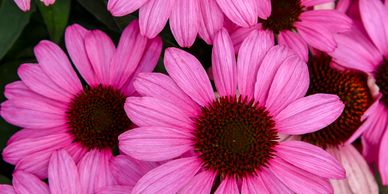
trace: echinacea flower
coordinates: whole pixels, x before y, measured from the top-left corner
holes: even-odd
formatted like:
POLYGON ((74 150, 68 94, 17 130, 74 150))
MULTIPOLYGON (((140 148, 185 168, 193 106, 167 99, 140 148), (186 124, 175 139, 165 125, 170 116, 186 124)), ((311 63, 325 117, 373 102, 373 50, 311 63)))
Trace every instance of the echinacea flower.
POLYGON ((309 82, 307 65, 284 46, 274 46, 269 34, 263 31, 255 31, 245 40, 239 52, 239 57, 236 63, 232 41, 224 28, 215 37, 212 59, 214 81, 219 97, 215 97, 209 78, 198 60, 187 52, 174 48, 166 48, 164 61, 169 76, 157 73, 140 74, 134 83, 135 88, 144 97, 128 97, 124 108, 131 120, 139 127, 126 132, 119 136, 119 147, 121 151, 139 160, 152 161, 169 161, 145 174, 134 187, 133 193, 174 193, 178 191, 182 193, 210 193, 212 189, 216 193, 280 193, 333 193, 328 179, 340 179, 345 176, 344 171, 337 161, 321 148, 301 141, 278 142, 278 133, 291 134, 303 134, 318 130, 328 125, 340 115, 344 106, 337 96, 328 94, 317 94, 305 97, 309 82))
MULTIPOLYGON (((47 178, 50 157, 55 150, 62 149, 67 150, 77 163, 81 160, 86 160, 85 164, 90 166, 83 169, 88 176, 94 175, 98 184, 103 184, 99 181, 106 180, 105 184, 109 185, 117 180, 110 178, 101 179, 97 177, 110 175, 116 176, 113 172, 126 173, 121 170, 117 170, 118 166, 123 164, 125 158, 119 157, 119 161, 115 164, 113 156, 117 154, 118 135, 123 132, 132 128, 133 124, 125 114, 124 105, 126 97, 136 94, 132 84, 134 76, 141 72, 151 72, 154 68, 160 55, 162 45, 160 37, 150 40, 139 34, 138 22, 134 21, 124 30, 117 48, 106 34, 98 30, 87 30, 76 24, 67 28, 65 38, 67 50, 79 73, 85 81, 85 85, 81 82, 66 55, 60 47, 49 41, 41 41, 34 49, 38 64, 22 64, 18 70, 21 81, 17 81, 7 85, 5 91, 6 100, 1 106, 1 115, 6 121, 24 128, 11 137, 3 153, 4 160, 16 166, 16 170, 24 170, 35 174, 40 178, 47 178)), ((122 178, 119 173, 116 178, 122 178)))
POLYGON ((368 162, 373 162, 377 161, 383 184, 388 185, 388 165, 387 161, 388 135, 388 62, 388 23, 385 18, 388 18, 388 8, 379 0, 359 0, 359 10, 363 25, 366 29, 360 29, 355 25, 351 32, 344 33, 336 36, 338 47, 334 52, 330 54, 337 63, 346 67, 359 70, 368 73, 373 79, 378 87, 376 101, 373 111, 364 116, 367 117, 365 131, 362 136, 363 150, 363 154, 368 162))
POLYGON ((359 137, 360 133, 365 130, 365 127, 370 127, 364 117, 375 109, 372 105, 373 99, 368 86, 368 76, 364 72, 341 68, 327 56, 321 54, 317 56, 310 56, 308 64, 309 68, 310 84, 307 94, 325 93, 338 95, 345 105, 344 110, 340 117, 331 124, 321 130, 299 136, 302 140, 321 147, 333 155, 342 165, 346 171, 346 179, 342 180, 331 180, 335 194, 364 194, 362 193, 374 194, 378 194, 378 187, 373 175, 366 161, 358 151, 353 147, 352 142, 359 137))
POLYGON ((190 47, 195 41, 197 34, 209 44, 211 44, 215 33, 223 27, 224 20, 224 16, 217 4, 214 0, 108 0, 108 10, 115 16, 121 16, 129 14, 139 9, 139 18, 140 32, 144 35, 150 38, 153 38, 162 31, 168 20, 173 35, 178 43, 181 47, 190 47))
POLYGON ((308 61, 308 46, 318 49, 325 52, 333 51, 336 45, 333 34, 349 30, 351 26, 351 20, 344 14, 335 10, 314 10, 312 7, 323 3, 332 2, 332 0, 249 0, 245 1, 223 0, 217 0, 218 4, 228 18, 235 23, 242 27, 231 34, 232 40, 238 49, 239 42, 253 30, 258 28, 270 31, 277 35, 279 45, 285 45, 294 50, 304 61, 308 61), (257 9, 249 8, 256 11, 247 11, 249 5, 257 9))
MULTIPOLYGON (((87 166, 83 165, 89 162, 85 157, 77 166, 75 162, 68 152, 64 150, 60 150, 52 153, 49 164, 48 181, 48 185, 33 174, 23 171, 16 171, 13 175, 13 185, 0 185, 0 193, 3 194, 74 194, 85 194, 89 193, 98 194, 112 194, 127 193, 131 190, 133 185, 114 185, 106 186, 104 185, 105 179, 111 178, 105 174, 95 176, 95 174, 89 173, 91 169, 83 169, 87 166)), ((139 178, 135 171, 130 171, 133 170, 128 168, 126 169, 121 169, 133 174, 133 178, 139 178)))
MULTIPOLYGON (((14 0, 14 1, 19 8, 23 11, 29 11, 30 9, 31 0, 14 0)), ((39 0, 46 6, 47 6, 51 5, 55 3, 55 0, 39 0)))

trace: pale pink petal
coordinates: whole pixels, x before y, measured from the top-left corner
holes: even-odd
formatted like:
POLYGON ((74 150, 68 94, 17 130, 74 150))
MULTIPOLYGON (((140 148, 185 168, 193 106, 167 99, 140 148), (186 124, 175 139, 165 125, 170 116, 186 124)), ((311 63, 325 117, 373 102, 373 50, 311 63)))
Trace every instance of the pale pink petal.
POLYGON ((278 36, 278 44, 280 45, 284 45, 288 47, 294 51, 303 61, 307 62, 308 60, 308 47, 306 42, 298 33, 287 30, 283 30, 285 31, 281 31, 278 36))
POLYGON ((110 169, 110 161, 113 156, 110 149, 108 150, 92 150, 87 153, 81 160, 78 164, 80 178, 80 182, 82 186, 82 194, 94 194, 95 191, 104 187, 116 184, 114 178, 110 169))
POLYGON ((134 86, 137 92, 144 96, 148 96, 161 99, 167 101, 176 105, 186 112, 188 115, 194 116, 200 112, 199 106, 188 96, 182 91, 170 77, 164 74, 158 73, 142 73, 137 76, 134 82, 134 86))
POLYGON ((307 7, 313 6, 325 3, 332 2, 335 0, 301 0, 301 4, 307 7))
MULTIPOLYGON (((260 29, 258 26, 259 25, 256 25, 249 28, 239 28, 231 32, 230 36, 234 46, 236 52, 240 50, 241 45, 244 41, 250 34, 253 31, 260 29)), ((273 42, 272 44, 274 43, 274 39, 272 42, 273 42)), ((272 38, 273 40, 273 37, 272 38)))
POLYGON ((289 188, 281 181, 275 176, 271 170, 266 167, 264 167, 259 171, 257 176, 261 176, 261 178, 269 192, 270 193, 276 193, 293 194, 294 192, 289 188))
POLYGON ((296 22, 295 24, 295 28, 296 26, 298 32, 309 45, 319 50, 326 52, 330 52, 334 50, 336 46, 336 43, 333 36, 332 32, 331 32, 326 28, 324 26, 318 25, 312 22, 306 21, 302 21, 300 22, 296 22))
POLYGON ((162 49, 163 44, 161 38, 157 37, 147 42, 148 43, 141 59, 135 71, 122 87, 122 89, 125 95, 130 96, 135 92, 134 86, 133 83, 138 75, 139 73, 146 72, 152 72, 157 64, 158 60, 159 60, 162 49))
POLYGON ((40 0, 45 4, 43 5, 47 6, 51 5, 55 3, 55 0, 40 0))
POLYGON ((226 193, 231 194, 238 194, 240 193, 238 188, 237 181, 235 178, 225 178, 218 187, 216 191, 215 190, 215 194, 222 194, 226 193))
POLYGON ((165 50, 165 54, 164 61, 167 71, 171 77, 182 90, 196 102, 201 106, 205 106, 214 100, 214 95, 212 87, 209 79, 205 71, 199 61, 195 57, 188 53, 182 50, 174 48, 169 48, 165 50))
POLYGON ((14 0, 14 1, 19 8, 23 11, 25 12, 30 10, 30 8, 31 0, 14 0))
POLYGON ((349 184, 346 179, 342 180, 330 180, 330 182, 332 186, 333 190, 335 194, 348 194, 352 193, 352 191, 349 184))
MULTIPOLYGON (((138 21, 136 20, 128 25, 123 32, 120 39, 119 44, 111 62, 110 69, 110 74, 111 84, 116 87, 120 88, 127 82, 130 77, 135 71, 139 64, 141 60, 147 45, 147 38, 146 38, 140 34, 139 25, 138 21)), ((156 53, 154 54, 158 55, 161 53, 156 53)))
POLYGON ((224 16, 222 12, 215 1, 213 0, 199 0, 200 6, 201 15, 200 16, 200 22, 199 35, 206 43, 211 44, 212 44, 215 33, 219 31, 223 26, 224 20, 224 16))
POLYGON ((110 69, 111 71, 110 63, 112 59, 115 49, 114 43, 112 41, 104 32, 98 30, 94 30, 87 33, 85 37, 85 46, 88 57, 93 69, 95 73, 96 79, 99 80, 99 83, 106 85, 110 83, 110 69))
POLYGON ((298 168, 284 160, 280 158, 273 158, 270 163, 271 163, 269 167, 273 174, 294 192, 307 194, 312 193, 334 193, 328 179, 325 179, 298 168))
POLYGON ((255 100, 264 106, 268 97, 268 94, 271 84, 278 69, 285 59, 291 55, 291 53, 289 49, 284 46, 273 46, 267 53, 263 59, 257 73, 256 78, 254 93, 255 100))
POLYGON ((108 3, 107 8, 111 13, 114 16, 118 17, 126 15, 131 13, 137 10, 147 2, 149 0, 109 0, 108 3))
POLYGON ((387 165, 388 158, 386 154, 388 149, 387 150, 388 146, 388 125, 385 129, 385 132, 383 137, 382 137, 379 151, 378 166, 383 185, 388 185, 388 163, 387 165))
POLYGON ((37 177, 32 174, 22 171, 17 171, 13 173, 13 180, 12 182, 16 193, 23 194, 49 194, 49 190, 47 184, 42 181, 37 177))
POLYGON ((192 148, 192 135, 187 131, 178 129, 163 127, 140 127, 127 131, 119 136, 119 147, 122 152, 130 156, 139 160, 150 161, 162 161, 180 156, 181 155, 192 148))
POLYGON ((235 54, 232 42, 226 29, 223 29, 217 33, 215 37, 213 46, 212 55, 212 70, 215 84, 218 92, 220 96, 234 96, 236 92, 237 88, 237 80, 236 63, 235 54))
POLYGON ((15 190, 14 189, 11 185, 0 184, 0 194, 16 194, 15 190))
POLYGON ((188 116, 184 114, 183 110, 174 104, 166 101, 155 98, 149 97, 129 97, 126 101, 124 108, 130 120, 138 126, 158 126, 167 127, 191 129, 192 127, 192 120, 188 116))
POLYGON ((296 135, 314 132, 327 126, 337 119, 341 115, 344 108, 344 104, 343 103, 338 96, 329 94, 316 94, 301 98, 293 102, 284 109, 277 115, 274 115, 274 119, 276 123, 276 127, 279 133, 283 133, 292 135, 296 135))
POLYGON ((343 179, 345 176, 345 171, 336 159, 328 153, 322 149, 316 146, 300 141, 286 141, 279 144, 276 148, 276 155, 286 161, 301 169, 316 175, 319 176, 332 179, 343 179))
POLYGON ((268 189, 266 187, 265 182, 264 184, 262 177, 259 175, 255 175, 257 176, 248 177, 243 179, 242 182, 241 193, 255 193, 266 194, 270 194, 268 189))
POLYGON ((310 11, 303 11, 299 17, 300 20, 305 21, 311 22, 311 24, 318 25, 319 25, 326 28, 327 29, 331 32, 344 32, 350 30, 352 24, 352 20, 347 16, 343 13, 339 12, 335 10, 314 10, 310 11))
POLYGON ((257 23, 258 14, 257 11, 256 4, 255 0, 236 1, 232 0, 216 0, 219 6, 225 15, 233 22, 243 27, 248 27, 253 25, 257 23))
POLYGON ((257 72, 262 61, 268 50, 272 47, 274 43, 273 38, 273 34, 268 31, 259 30, 255 30, 248 36, 242 44, 240 49, 238 53, 237 68, 238 89, 240 94, 243 95, 252 97, 254 94, 254 87, 256 80, 257 72))
POLYGON ((18 140, 13 142, 5 147, 3 151, 3 156, 4 160, 10 163, 14 164, 23 158, 30 155, 40 152, 51 152, 54 150, 59 149, 68 145, 72 142, 72 138, 69 134, 65 133, 57 133, 59 134, 54 134, 46 136, 18 140))
POLYGON ((177 42, 181 47, 190 47, 194 42, 198 33, 200 24, 200 19, 199 0, 176 0, 173 8, 171 14, 169 21, 171 31, 177 42))
POLYGON ((64 194, 62 193, 71 194, 81 194, 81 188, 79 176, 77 166, 72 158, 67 152, 63 150, 59 150, 52 153, 49 164, 48 171, 48 177, 50 190, 52 194, 64 194))
POLYGON ((183 158, 174 160, 164 164, 152 170, 140 179, 135 186, 132 192, 135 193, 158 193, 162 192, 165 193, 174 193, 180 190, 184 186, 192 180, 195 175, 201 168, 201 164, 195 156, 190 158, 183 158))
POLYGON ((156 35, 160 33, 166 24, 168 19, 169 18, 173 8, 176 1, 177 0, 149 0, 148 2, 143 5, 140 9, 139 14, 139 19, 140 29, 141 33, 149 38, 154 38, 156 35))
POLYGON ((89 85, 95 85, 99 83, 99 82, 95 74, 95 72, 89 60, 86 50, 85 44, 84 42, 86 34, 88 34, 89 31, 81 26, 77 24, 75 24, 68 27, 67 28, 65 32, 65 39, 66 47, 72 61, 79 72, 85 80, 89 85))
POLYGON ((33 91, 48 98, 49 98, 63 102, 70 102, 74 95, 60 87, 49 78, 43 71, 40 65, 32 64, 22 64, 18 69, 18 74, 21 79, 24 83, 29 88, 33 91))
POLYGON ((122 186, 116 185, 114 186, 108 186, 96 191, 96 193, 94 194, 126 194, 130 193, 130 191, 134 188, 131 186, 122 186))
POLYGON ((125 155, 118 155, 112 159, 110 166, 112 173, 116 180, 118 184, 123 185, 125 185, 134 186, 141 177, 156 166, 156 164, 150 162, 140 161, 125 155))
POLYGON ((57 45, 52 42, 44 40, 39 43, 34 49, 35 55, 42 69, 45 73, 50 79, 64 90, 72 94, 78 94, 83 89, 82 85, 68 58, 61 48, 57 45))
POLYGON ((361 18, 365 27, 365 29, 369 35, 370 39, 373 41, 376 46, 384 56, 388 57, 388 24, 384 18, 388 18, 388 10, 380 0, 360 0, 359 3, 360 12, 361 18))
POLYGON ((276 115, 291 103, 305 95, 308 89, 310 81, 309 80, 309 72, 306 63, 301 60, 298 56, 290 56, 284 61, 277 71, 273 79, 268 95, 265 106, 272 115, 276 115))
POLYGON ((178 193, 183 194, 206 194, 210 193, 213 185, 213 183, 216 177, 216 173, 215 173, 208 171, 202 171, 202 172, 194 176, 194 177, 190 182, 186 184, 186 186, 181 189, 178 193))
POLYGON ((259 17, 262 19, 268 19, 268 18, 271 14, 272 9, 271 0, 257 0, 257 6, 256 4, 258 11, 257 9, 258 14, 258 18, 259 17))

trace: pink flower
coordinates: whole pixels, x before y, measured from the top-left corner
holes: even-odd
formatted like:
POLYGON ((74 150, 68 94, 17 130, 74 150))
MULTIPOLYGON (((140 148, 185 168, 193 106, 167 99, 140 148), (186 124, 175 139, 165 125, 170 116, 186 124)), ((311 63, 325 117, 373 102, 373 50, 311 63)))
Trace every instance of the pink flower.
POLYGON ((277 193, 291 193, 296 191, 302 193, 333 193, 328 179, 340 179, 345 176, 344 171, 334 158, 320 148, 300 141, 278 142, 278 134, 302 134, 316 131, 328 125, 340 115, 344 106, 337 96, 326 94, 317 94, 305 97, 309 84, 308 67, 297 56, 283 46, 273 46, 272 34, 262 31, 254 31, 243 43, 236 62, 231 40, 226 30, 222 30, 215 37, 212 59, 214 81, 219 97, 215 97, 209 78, 198 60, 187 52, 174 48, 166 48, 164 60, 167 71, 171 77, 156 73, 139 74, 134 83, 136 90, 145 97, 128 97, 124 108, 132 121, 139 127, 119 135, 119 146, 121 151, 139 160, 152 161, 171 160, 152 170, 140 179, 133 189, 133 193, 174 193, 178 191, 182 193, 210 193, 214 182, 219 182, 214 189, 216 193, 277 193))
POLYGON ((197 34, 209 44, 211 44, 215 33, 222 28, 224 21, 224 16, 220 9, 214 0, 108 0, 108 10, 115 16, 122 16, 133 12, 139 9, 139 16, 140 32, 144 35, 150 38, 153 38, 162 31, 168 20, 169 22, 172 33, 178 43, 182 47, 190 47, 195 41, 197 34))
MULTIPOLYGON (((99 158, 93 161, 89 161, 85 157, 77 166, 75 162, 66 150, 54 151, 50 158, 48 177, 48 185, 34 175, 24 171, 16 171, 13 175, 13 186, 9 185, 0 185, 0 194, 14 194, 18 193, 27 194, 65 194, 86 194, 90 193, 95 194, 112 194, 127 193, 131 191, 133 185, 129 186, 121 185, 113 185, 105 186, 105 182, 107 182, 110 176, 107 174, 94 174, 90 169, 102 167, 99 158), (91 162, 95 165, 90 166, 91 162)), ((134 171, 130 168, 120 170, 126 170, 128 175, 132 173, 132 178, 141 178, 136 174, 139 173, 134 171)), ((136 171, 141 171, 140 166, 138 170, 136 171)))
POLYGON ((118 168, 126 163, 128 157, 120 156, 114 157, 113 151, 117 149, 118 143, 117 137, 121 133, 132 128, 133 124, 126 115, 123 107, 127 96, 137 95, 132 84, 134 76, 141 72, 151 72, 154 68, 160 55, 162 44, 160 37, 150 40, 139 34, 138 22, 134 21, 124 30, 117 48, 106 34, 98 30, 87 30, 77 24, 66 28, 65 41, 68 52, 79 73, 85 81, 85 85, 81 82, 66 55, 57 45, 48 41, 42 41, 34 49, 38 64, 22 64, 18 70, 21 80, 7 85, 4 93, 8 100, 1 105, 1 115, 6 121, 23 128, 11 137, 3 153, 4 160, 15 165, 17 170, 24 170, 35 174, 42 179, 47 177, 49 165, 49 159, 54 151, 63 149, 69 152, 77 164, 80 160, 80 165, 94 165, 93 168, 85 169, 87 176, 92 175, 96 177, 96 185, 103 184, 98 177, 104 176, 107 186, 115 181, 121 182, 130 181, 121 178, 123 171, 118 168), (108 177, 108 175, 117 176, 118 180, 108 177))
MULTIPOLYGON (((14 0, 18 7, 23 11, 29 11, 30 9, 31 0, 14 0)), ((47 6, 51 5, 55 3, 55 0, 39 0, 46 6, 47 6)))
POLYGON ((225 0, 217 0, 218 4, 228 18, 235 23, 242 27, 231 34, 234 45, 238 48, 244 38, 253 30, 258 28, 270 31, 277 35, 277 40, 280 45, 285 45, 294 50, 306 62, 308 58, 308 45, 325 52, 333 51, 336 45, 333 34, 349 30, 351 25, 351 20, 344 14, 335 10, 315 10, 310 8, 333 0, 247 0, 243 1, 225 0))
POLYGON ((378 165, 384 185, 388 185, 388 165, 386 161, 388 160, 386 153, 388 146, 388 133, 386 132, 388 127, 388 37, 388 24, 384 18, 388 18, 388 8, 379 0, 359 0, 360 15, 365 29, 359 29, 360 25, 354 26, 352 32, 345 33, 340 35, 336 35, 336 40, 338 43, 338 48, 331 54, 337 63, 346 67, 356 69, 368 73, 373 79, 379 90, 371 89, 378 91, 376 102, 373 106, 373 110, 368 112, 364 117, 368 118, 365 123, 366 126, 362 137, 363 147, 363 154, 366 158, 368 162, 373 162, 378 160, 378 165))

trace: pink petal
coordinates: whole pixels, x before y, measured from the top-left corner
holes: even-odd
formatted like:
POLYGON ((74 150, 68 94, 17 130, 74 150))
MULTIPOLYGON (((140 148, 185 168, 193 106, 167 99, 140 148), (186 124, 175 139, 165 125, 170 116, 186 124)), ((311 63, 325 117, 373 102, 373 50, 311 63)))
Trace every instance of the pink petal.
POLYGON ((169 18, 173 8, 176 0, 149 0, 148 2, 143 5, 140 9, 139 14, 139 19, 140 29, 141 33, 149 38, 153 38, 162 31, 162 30, 166 24, 168 19, 169 18))
POLYGON ((40 0, 45 4, 43 5, 47 6, 51 5, 55 3, 55 0, 40 0))
POLYGON ((307 7, 313 6, 326 3, 331 2, 333 2, 333 0, 301 0, 301 4, 307 7))
POLYGON ((80 182, 82 186, 82 194, 94 194, 94 192, 104 187, 116 184, 111 171, 109 167, 112 156, 111 150, 91 150, 84 156, 78 164, 80 178, 80 182))
POLYGON ((6 147, 3 151, 3 156, 4 160, 10 163, 14 164, 23 158, 30 155, 40 152, 51 152, 54 150, 59 149, 68 145, 72 142, 73 138, 69 134, 65 133, 56 134, 39 137, 34 138, 22 139, 15 141, 8 145, 6 147))
POLYGON ((268 50, 272 47, 274 42, 272 33, 268 31, 259 30, 255 30, 248 36, 242 44, 238 54, 237 67, 238 90, 241 95, 250 96, 254 96, 254 87, 256 80, 257 72, 262 61, 268 50))
POLYGON ((137 159, 147 161, 162 161, 180 156, 181 155, 192 148, 192 135, 187 131, 164 127, 140 127, 127 131, 119 136, 119 146, 121 151, 126 154, 137 159))
POLYGON ((171 127, 179 129, 181 128, 188 129, 192 129, 192 120, 185 114, 181 108, 172 103, 155 98, 149 97, 128 97, 124 107, 127 114, 130 119, 134 123, 138 126, 152 126, 171 127))
POLYGON ((147 2, 149 0, 109 0, 108 3, 107 8, 111 13, 114 16, 118 17, 126 15, 131 13, 137 10, 147 2))
POLYGON ((75 66, 79 72, 85 80, 89 85, 95 85, 99 83, 99 81, 96 76, 92 65, 89 60, 86 50, 85 44, 84 42, 86 34, 88 34, 89 31, 77 24, 74 24, 66 28, 65 35, 65 41, 67 50, 75 66))
POLYGON ((24 156, 16 165, 15 169, 25 171, 33 174, 37 176, 38 178, 43 179, 47 179, 48 177, 48 170, 49 160, 52 153, 52 151, 49 152, 43 151, 26 156, 24 156))
POLYGON ((225 15, 233 22, 243 27, 248 27, 253 25, 257 23, 257 19, 258 15, 256 7, 256 2, 253 1, 255 0, 236 1, 232 0, 216 0, 219 6, 225 15))
POLYGON ((137 92, 138 92, 143 96, 148 96, 161 99, 162 100, 167 101, 176 105, 182 109, 188 114, 194 117, 200 110, 199 106, 188 96, 183 92, 169 76, 159 73, 142 73, 137 76, 134 82, 135 87, 137 92))
POLYGON ((194 176, 190 182, 186 184, 186 186, 181 189, 178 193, 197 194, 206 194, 210 193, 213 185, 213 183, 216 177, 216 174, 212 172, 208 171, 202 171, 202 172, 194 176))
POLYGON ((257 1, 258 17, 260 17, 262 19, 268 19, 268 18, 271 14, 272 9, 271 0, 259 0, 257 1))
POLYGON ((222 194, 226 193, 231 194, 238 194, 240 193, 238 188, 237 181, 236 179, 232 178, 225 178, 218 187, 216 191, 215 190, 215 194, 222 194))
POLYGON ((22 64, 18 69, 18 74, 21 79, 24 83, 29 88, 33 91, 48 98, 49 98, 63 102, 70 102, 74 95, 74 94, 68 92, 59 86, 50 79, 43 71, 40 65, 30 64, 22 64))
POLYGON ((352 20, 347 16, 343 13, 339 12, 335 10, 311 10, 313 11, 308 11, 302 12, 300 16, 299 15, 299 19, 303 21, 307 21, 315 24, 316 25, 320 25, 332 32, 344 32, 350 30, 352 24, 352 20))
POLYGON ((0 194, 16 194, 15 190, 14 189, 11 185, 0 184, 0 194))
POLYGON ((49 41, 41 41, 34 49, 35 55, 42 69, 49 78, 60 87, 64 90, 72 94, 77 94, 83 90, 80 80, 78 78, 76 73, 72 67, 70 62, 66 55, 59 46, 49 41))
POLYGON ((135 186, 132 192, 135 193, 161 193, 159 192, 168 193, 174 193, 178 191, 185 185, 191 181, 196 173, 200 170, 201 164, 195 156, 190 158, 183 158, 174 160, 166 163, 152 170, 140 179, 135 186))
POLYGON ((344 104, 341 101, 338 96, 329 94, 316 94, 301 98, 293 102, 284 109, 277 115, 273 116, 276 123, 276 127, 279 133, 283 133, 292 135, 296 135, 314 132, 327 126, 337 119, 341 115, 344 108, 344 104))
POLYGON ((242 182, 241 193, 255 193, 270 194, 261 176, 259 175, 255 176, 249 177, 243 179, 242 182))
POLYGON ((167 71, 171 77, 184 92, 188 95, 196 102, 202 106, 206 106, 206 105, 214 100, 214 95, 212 87, 209 79, 205 71, 200 63, 195 57, 188 53, 182 50, 174 48, 169 48, 165 50, 164 62, 167 71))
POLYGON ((295 192, 308 194, 311 193, 333 193, 331 185, 329 183, 328 179, 321 178, 317 176, 306 171, 300 169, 291 164, 284 160, 279 158, 275 158, 271 160, 270 169, 276 177, 280 180, 292 190, 295 192))
POLYGON ((53 152, 52 157, 51 155, 48 171, 49 186, 52 194, 64 194, 62 193, 71 194, 80 194, 81 188, 79 176, 77 167, 74 161, 70 155, 63 150, 53 152))
POLYGON ((127 194, 134 188, 130 186, 108 186, 106 187, 105 187, 97 191, 95 194, 127 194))
POLYGON ((263 184, 266 185, 267 190, 268 188, 269 193, 275 193, 290 194, 294 194, 294 192, 289 188, 274 175, 270 170, 265 167, 261 169, 257 176, 261 176, 261 180, 265 183, 263 184))
POLYGON ((286 30, 279 32, 278 40, 278 44, 280 45, 284 45, 288 47, 294 51, 303 61, 307 62, 308 60, 308 47, 306 42, 305 41, 298 33, 287 30, 286 30))
POLYGON ((169 22, 172 33, 175 38, 178 44, 182 47, 190 47, 194 42, 196 38, 197 34, 199 30, 199 22, 200 17, 199 2, 198 0, 176 0, 174 6, 173 10, 172 10, 169 22))
POLYGON ((89 32, 85 37, 85 45, 86 51, 95 73, 96 79, 101 83, 105 85, 109 84, 110 78, 110 63, 112 59, 115 49, 114 43, 112 41, 104 32, 98 30, 94 30, 89 32))
POLYGON ((271 84, 278 69, 285 59, 291 55, 291 53, 287 47, 283 46, 275 46, 269 49, 269 50, 263 59, 257 73, 256 78, 254 94, 255 100, 264 106, 268 97, 268 94, 271 84))
POLYGON ((7 143, 7 145, 11 144, 14 142, 19 141, 25 139, 35 138, 39 138, 44 137, 50 135, 56 135, 59 133, 67 133, 68 129, 67 127, 59 127, 55 128, 39 129, 22 129, 18 131, 10 137, 7 143))
MULTIPOLYGON (((235 51, 239 51, 241 45, 244 41, 250 34, 252 32, 259 29, 258 25, 256 25, 249 28, 239 28, 231 32, 230 36, 234 46, 235 50, 235 51)), ((274 39, 272 42, 273 42, 272 44, 274 43, 274 39)), ((273 35, 272 38, 273 40, 273 35)))
POLYGON ((21 10, 25 12, 30 10, 30 6, 31 0, 14 0, 14 1, 21 10))
POLYGON ((325 178, 336 179, 342 179, 346 176, 345 171, 340 165, 336 159, 322 149, 316 146, 300 141, 287 141, 279 144, 276 148, 277 153, 276 154, 277 156, 299 168, 311 173, 325 178))
POLYGON ((360 0, 359 3, 360 13, 362 21, 369 36, 376 46, 384 56, 388 57, 388 25, 384 18, 388 18, 388 9, 384 6, 382 1, 377 0, 360 0))
POLYGON ((269 91, 268 96, 265 106, 272 115, 276 115, 291 103, 305 95, 308 89, 310 81, 309 80, 309 72, 306 63, 302 61, 299 57, 294 55, 287 58, 281 65, 277 71, 274 77, 269 91))
POLYGON ((212 53, 212 69, 214 80, 217 90, 221 96, 234 96, 236 92, 237 88, 237 82, 236 78, 237 74, 236 69, 236 62, 233 45, 228 33, 225 29, 223 29, 217 33, 215 37, 212 53))
POLYGON ((296 27, 298 32, 305 41, 311 46, 322 51, 326 52, 330 52, 334 50, 336 46, 336 43, 333 37, 333 34, 326 28, 320 25, 318 25, 312 22, 304 21, 300 21, 302 22, 296 22, 295 27, 296 27))
MULTIPOLYGON (((382 138, 379 151, 378 166, 383 185, 388 185, 388 165, 386 162, 388 159, 387 154, 386 156, 388 144, 388 125, 385 129, 385 132, 383 137, 382 138)), ((371 178, 373 181, 372 175, 368 178, 371 178)), ((367 172, 369 172, 368 170, 367 172)))
POLYGON ((16 98, 21 97, 25 97, 34 96, 34 97, 39 96, 41 96, 35 93, 26 86, 23 81, 14 81, 16 82, 12 82, 6 85, 4 91, 4 96, 8 99, 16 98))
POLYGON ((111 171, 118 184, 122 185, 126 185, 133 186, 137 183, 137 181, 149 171, 154 168, 156 164, 149 162, 140 161, 128 156, 124 155, 118 155, 112 159, 110 166, 111 171))
POLYGON ((12 181, 16 193, 25 194, 48 194, 50 193, 48 187, 45 183, 35 176, 29 173, 22 171, 17 171, 13 173, 13 181, 12 181))
MULTIPOLYGON (((111 84, 117 88, 121 88, 127 81, 134 72, 139 65, 140 60, 141 60, 147 45, 147 39, 140 34, 138 23, 137 19, 128 25, 123 32, 119 42, 119 44, 111 62, 110 68, 110 72, 111 84)), ((154 53, 158 55, 160 53, 154 53)))
POLYGON ((78 163, 84 155, 88 152, 88 148, 87 148, 80 144, 80 142, 73 142, 72 144, 64 148, 72 157, 76 164, 77 163, 78 163))
POLYGON ((201 15, 200 20, 199 36, 208 44, 212 44, 214 36, 223 26, 224 20, 224 16, 222 12, 215 1, 213 0, 199 0, 200 6, 201 15))

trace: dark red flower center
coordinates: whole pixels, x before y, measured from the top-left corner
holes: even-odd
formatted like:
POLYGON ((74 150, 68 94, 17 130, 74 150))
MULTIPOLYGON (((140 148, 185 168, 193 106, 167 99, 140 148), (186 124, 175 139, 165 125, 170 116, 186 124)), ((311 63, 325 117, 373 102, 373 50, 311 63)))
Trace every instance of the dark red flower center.
POLYGON ((338 119, 330 125, 316 132, 303 135, 301 139, 324 148, 340 145, 349 139, 353 134, 362 124, 361 118, 364 113, 371 104, 372 102, 372 98, 367 83, 367 75, 363 73, 349 70, 344 71, 340 71, 330 67, 331 58, 326 56, 322 56, 318 57, 310 57, 308 64, 310 73, 310 84, 308 94, 322 93, 326 93, 338 95, 345 105, 344 111, 338 119))
POLYGON ((272 7, 272 11, 270 17, 266 19, 268 20, 259 19, 260 23, 261 22, 264 29, 268 29, 276 33, 277 35, 280 31, 285 30, 293 30, 294 28, 294 23, 299 20, 299 17, 303 10, 303 6, 301 4, 300 0, 272 0, 271 3, 272 7))
POLYGON ((117 148, 119 134, 129 129, 132 123, 127 116, 124 110, 124 105, 126 98, 120 91, 108 86, 99 85, 95 87, 87 88, 76 96, 70 103, 67 113, 67 121, 70 128, 70 134, 72 134, 75 142, 78 142, 88 149, 93 149, 95 148, 100 149, 109 148, 113 149, 117 148))
POLYGON ((204 167, 217 173, 222 177, 227 176, 240 178, 252 175, 263 166, 267 165, 269 161, 273 156, 275 151, 274 148, 277 144, 278 137, 274 122, 265 108, 255 104, 253 100, 249 101, 245 98, 241 97, 222 97, 203 108, 199 116, 195 119, 194 144, 195 149, 203 163, 204 167))
POLYGON ((382 95, 381 101, 388 109, 388 60, 384 60, 384 62, 380 65, 375 73, 376 83, 378 86, 382 95))

